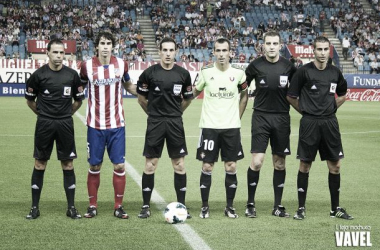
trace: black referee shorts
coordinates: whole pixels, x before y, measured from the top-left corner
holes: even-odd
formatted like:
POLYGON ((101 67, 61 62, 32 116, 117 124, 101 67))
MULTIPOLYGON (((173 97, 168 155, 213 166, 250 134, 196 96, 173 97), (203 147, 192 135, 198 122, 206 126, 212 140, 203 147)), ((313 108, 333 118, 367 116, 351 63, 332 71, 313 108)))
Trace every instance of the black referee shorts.
POLYGON ((270 139, 270 146, 271 144, 272 153, 281 156, 290 155, 290 140, 289 138, 291 130, 290 125, 290 116, 288 113, 280 114, 276 114, 266 113, 258 111, 254 111, 252 116, 251 139, 251 153, 265 153, 270 139))
POLYGON ((318 150, 322 161, 327 160, 333 161, 337 161, 344 157, 338 121, 335 115, 330 117, 320 117, 304 116, 301 118, 299 132, 299 140, 297 154, 297 158, 306 161, 310 162, 314 161, 318 150))
POLYGON ((74 133, 74 126, 72 117, 61 119, 55 119, 44 117, 38 116, 36 124, 34 142, 34 158, 40 160, 49 160, 53 149, 54 141, 56 141, 56 145, 57 153, 58 160, 68 160, 77 158, 76 148, 75 144, 74 133))
POLYGON ((148 117, 147 123, 147 127, 143 155, 148 158, 159 158, 161 157, 165 140, 166 140, 167 148, 169 156, 172 159, 181 158, 188 154, 187 149, 185 138, 185 134, 183 124, 182 117, 162 117, 158 118, 152 117, 148 117))

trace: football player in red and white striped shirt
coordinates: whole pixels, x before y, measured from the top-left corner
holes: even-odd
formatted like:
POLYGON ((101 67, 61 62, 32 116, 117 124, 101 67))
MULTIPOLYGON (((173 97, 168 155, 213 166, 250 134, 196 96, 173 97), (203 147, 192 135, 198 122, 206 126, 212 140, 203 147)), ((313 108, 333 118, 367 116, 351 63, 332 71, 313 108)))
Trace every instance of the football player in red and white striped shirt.
POLYGON ((123 219, 128 219, 128 215, 123 209, 122 204, 125 186, 125 127, 122 92, 124 87, 130 94, 136 95, 136 87, 131 81, 128 72, 128 65, 123 60, 112 55, 112 50, 115 45, 115 39, 111 33, 105 32, 100 32, 95 42, 97 52, 96 56, 82 63, 80 74, 83 84, 87 84, 88 95, 87 118, 87 124, 88 128, 87 137, 87 141, 88 161, 90 165, 87 182, 90 204, 85 217, 91 218, 97 215, 97 195, 100 182, 100 170, 102 165, 104 152, 106 147, 110 159, 114 166, 113 183, 115 193, 114 216, 123 219))

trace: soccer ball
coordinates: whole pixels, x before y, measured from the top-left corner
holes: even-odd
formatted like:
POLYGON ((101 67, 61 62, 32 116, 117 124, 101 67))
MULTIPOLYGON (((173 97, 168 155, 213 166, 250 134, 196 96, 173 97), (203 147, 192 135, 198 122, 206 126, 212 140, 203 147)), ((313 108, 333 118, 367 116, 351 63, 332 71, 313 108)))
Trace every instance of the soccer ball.
POLYGON ((169 204, 168 204, 166 208, 165 209, 164 214, 166 222, 170 223, 171 224, 183 223, 186 221, 187 217, 187 210, 186 206, 181 203, 177 202, 173 202, 169 204))

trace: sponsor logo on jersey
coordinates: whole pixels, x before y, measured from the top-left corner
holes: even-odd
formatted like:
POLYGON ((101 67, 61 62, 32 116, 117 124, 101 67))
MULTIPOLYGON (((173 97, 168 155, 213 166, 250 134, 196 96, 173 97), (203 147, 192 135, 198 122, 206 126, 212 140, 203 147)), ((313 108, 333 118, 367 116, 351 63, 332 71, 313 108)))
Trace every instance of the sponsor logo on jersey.
POLYGON ((311 88, 311 89, 316 90, 317 88, 314 84, 311 88))
POLYGON ((34 183, 31 187, 31 188, 36 190, 41 189, 35 184, 34 183))
POLYGON ((46 89, 44 92, 44 94, 50 94, 50 92, 46 89))
POLYGON ((182 148, 180 151, 180 153, 185 153, 185 150, 182 148))
POLYGON ((72 185, 67 188, 70 189, 75 189, 76 187, 75 183, 74 185, 73 183, 72 185))
POLYGON ((121 79, 119 78, 109 78, 105 79, 97 79, 92 81, 92 85, 93 84, 97 86, 108 85, 112 85, 118 82, 120 82, 121 79))
POLYGON ((232 83, 235 79, 235 77, 231 77, 229 78, 232 83))
POLYGON ((266 84, 265 80, 263 78, 259 83, 259 84, 264 85, 266 84))
POLYGON ((206 186, 202 184, 200 187, 202 189, 208 188, 206 186))
POLYGON ((235 188, 236 190, 237 186, 236 184, 232 184, 228 187, 231 188, 235 188))
POLYGON ((287 147, 284 151, 284 153, 289 153, 290 152, 288 148, 287 147))
POLYGON ((156 88, 154 90, 156 91, 160 91, 160 89, 157 85, 156 88))
POLYGON ((206 157, 204 156, 206 156, 204 152, 203 151, 200 155, 200 156, 202 159, 206 157))
POLYGON ((143 190, 141 191, 148 192, 152 190, 148 187, 147 187, 143 189, 141 189, 143 190))
POLYGON ((77 155, 73 152, 71 152, 70 157, 75 157, 77 155))
POLYGON ((242 154, 241 150, 240 152, 239 150, 238 156, 241 156, 242 154))
POLYGON ((298 191, 299 192, 305 192, 303 188, 299 188, 298 191))
POLYGON ((277 186, 277 187, 282 188, 284 187, 284 183, 282 183, 277 186))
POLYGON ((187 189, 188 188, 184 187, 179 190, 181 191, 186 191, 187 189))
POLYGON ((256 186, 258 184, 255 182, 248 184, 251 186, 256 186))

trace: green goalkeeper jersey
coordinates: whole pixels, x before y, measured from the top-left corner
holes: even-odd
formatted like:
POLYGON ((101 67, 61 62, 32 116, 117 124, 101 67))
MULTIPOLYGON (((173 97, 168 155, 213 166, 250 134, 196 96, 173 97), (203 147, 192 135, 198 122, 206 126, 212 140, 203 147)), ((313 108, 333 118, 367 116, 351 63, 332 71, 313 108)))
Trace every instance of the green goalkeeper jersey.
POLYGON ((196 83, 196 89, 200 91, 204 90, 204 95, 201 116, 200 122, 199 124, 200 128, 225 129, 232 128, 241 128, 241 123, 239 115, 239 96, 240 98, 239 90, 243 91, 247 90, 246 78, 244 70, 241 68, 230 65, 228 69, 224 71, 220 71, 213 63, 202 68, 197 82, 196 83))

